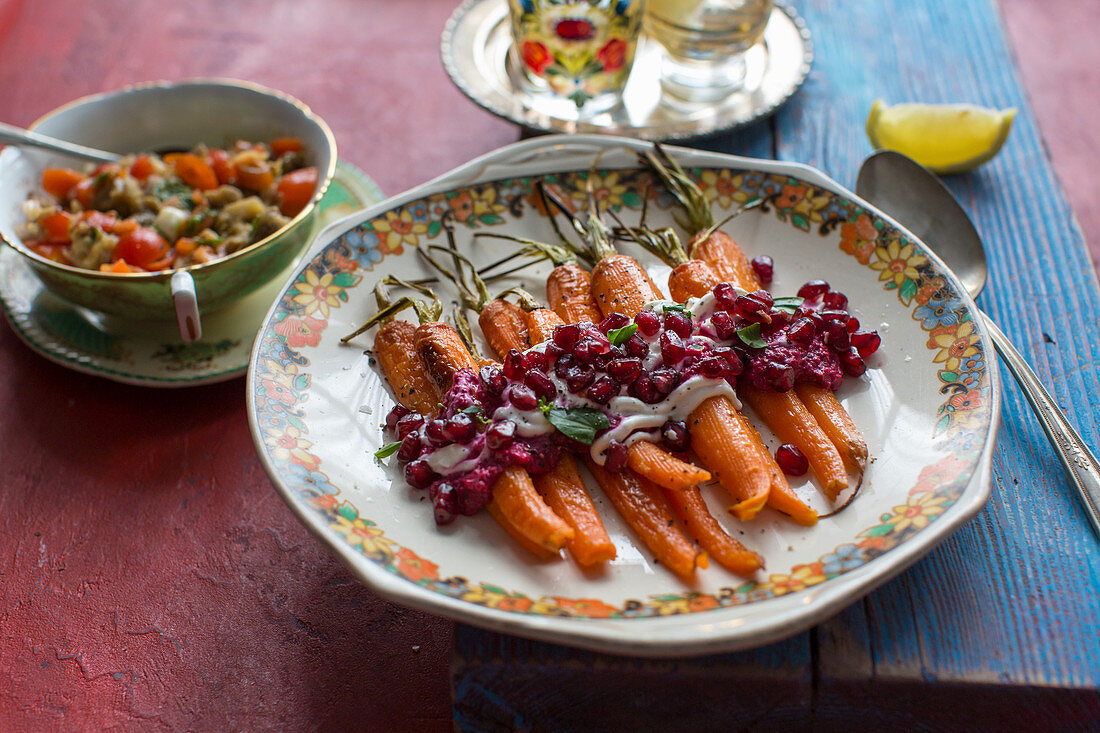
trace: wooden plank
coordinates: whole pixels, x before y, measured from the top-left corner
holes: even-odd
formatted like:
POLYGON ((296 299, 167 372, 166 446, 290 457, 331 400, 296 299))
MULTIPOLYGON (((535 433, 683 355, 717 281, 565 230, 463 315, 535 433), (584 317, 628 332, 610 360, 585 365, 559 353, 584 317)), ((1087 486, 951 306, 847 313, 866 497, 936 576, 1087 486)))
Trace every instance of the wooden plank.
MULTIPOLYGON (((991 257, 991 285, 981 300, 1026 354, 1093 446, 1098 445, 1094 403, 1098 388, 1100 302, 1082 241, 1047 161, 992 6, 986 1, 930 0, 922 3, 846 3, 845 22, 837 22, 835 4, 812 1, 799 5, 815 35, 816 67, 805 89, 779 117, 778 153, 784 159, 806 161, 851 186, 860 161, 871 150, 860 126, 873 101, 967 101, 990 106, 1017 106, 1021 111, 1002 155, 979 171, 946 181, 967 206, 984 234, 991 257)), ((1045 438, 1014 383, 1006 382, 1003 425, 995 465, 996 485, 988 508, 916 567, 818 630, 819 694, 823 699, 871 665, 876 684, 958 681, 993 684, 1054 685, 1095 689, 1100 683, 1100 641, 1093 620, 1099 616, 1097 594, 1080 590, 1097 587, 1100 559, 1097 544, 1045 438), (848 639, 852 627, 866 629, 867 638, 848 639)))

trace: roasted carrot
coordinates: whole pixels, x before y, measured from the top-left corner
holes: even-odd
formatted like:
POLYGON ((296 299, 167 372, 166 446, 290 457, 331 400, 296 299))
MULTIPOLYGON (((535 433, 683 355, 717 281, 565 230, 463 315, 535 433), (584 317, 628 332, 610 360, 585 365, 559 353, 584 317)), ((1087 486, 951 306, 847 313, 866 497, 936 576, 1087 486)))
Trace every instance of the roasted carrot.
POLYGON ((749 291, 760 289, 761 285, 746 255, 731 237, 722 231, 699 232, 688 244, 687 251, 690 256, 710 265, 722 282, 728 282, 749 291))
POLYGON ((597 511, 594 503, 577 469, 576 462, 572 455, 563 453, 557 465, 549 472, 532 477, 536 489, 548 506, 574 530, 573 536, 567 543, 567 548, 574 559, 583 566, 590 566, 616 558, 616 550, 597 511))
POLYGON ((598 323, 601 319, 600 310, 592 294, 590 274, 576 263, 572 262, 559 265, 553 269, 547 279, 547 301, 551 309, 567 323, 593 322, 598 323))
POLYGON ((694 487, 699 483, 710 480, 711 476, 709 472, 690 463, 681 460, 654 444, 646 441, 637 441, 630 446, 627 461, 628 467, 636 473, 646 477, 663 488, 675 490, 682 490, 694 487))
POLYGON ((723 567, 742 576, 750 577, 765 565, 761 556, 749 550, 726 532, 710 512, 698 487, 694 486, 681 490, 664 489, 664 495, 683 525, 688 535, 694 538, 710 557, 723 567))
POLYGON ((375 355, 400 404, 425 416, 433 413, 439 400, 439 390, 426 373, 415 345, 416 328, 412 323, 402 320, 394 320, 382 325, 376 335, 374 345, 375 355))
POLYGON ((565 323, 560 315, 554 311, 547 308, 537 308, 526 313, 528 337, 532 345, 539 344, 552 338, 554 329, 565 323))
POLYGON ((805 526, 812 526, 819 520, 816 512, 800 499, 791 487, 785 475, 778 465, 757 431, 753 430, 747 436, 753 444, 754 449, 764 462, 767 467, 770 478, 770 485, 767 502, 768 506, 788 516, 792 521, 805 526))
POLYGON ((490 301, 481 308, 478 318, 479 325, 494 354, 501 358, 512 348, 522 352, 528 348, 527 319, 522 309, 514 303, 499 298, 490 301))
POLYGON ((838 451, 845 464, 849 469, 862 474, 866 466, 868 455, 867 446, 861 432, 831 390, 813 385, 801 384, 795 386, 796 393, 838 451))
POLYGON ((558 552, 574 535, 574 530, 546 504, 536 491, 530 476, 522 468, 511 466, 505 470, 493 485, 491 504, 524 536, 551 552, 558 552))
POLYGON ((738 393, 783 443, 796 445, 806 457, 811 469, 818 479, 825 494, 832 500, 848 486, 847 474, 839 452, 816 421, 811 413, 794 392, 766 392, 755 388, 742 378, 738 387, 738 393))
POLYGON ((616 312, 632 316, 641 311, 648 302, 664 299, 663 295, 645 270, 635 258, 620 254, 609 254, 598 261, 592 272, 592 293, 602 314, 606 316, 616 312))
POLYGON ((658 561, 684 580, 691 580, 696 567, 707 567, 706 553, 698 552, 676 524, 676 519, 662 493, 661 489, 651 482, 630 472, 612 473, 588 459, 587 466, 616 509, 646 547, 657 557, 658 561))
POLYGON ((689 259, 673 269, 669 276, 668 285, 671 298, 675 301, 681 303, 693 297, 700 297, 712 291, 715 285, 722 282, 710 266, 698 259, 689 259))
POLYGON ((752 435, 756 431, 727 398, 716 395, 703 402, 688 418, 692 449, 718 482, 738 503, 730 508, 730 513, 742 520, 753 519, 766 504, 772 482, 771 474, 755 446, 752 435))
POLYGON ((493 518, 512 538, 517 544, 541 560, 551 560, 560 559, 560 550, 552 551, 526 536, 517 524, 513 522, 511 517, 505 515, 498 505, 491 501, 485 508, 493 518))
POLYGON ((453 327, 448 324, 437 321, 429 321, 416 327, 415 336, 415 348, 433 382, 444 392, 448 389, 457 371, 463 368, 477 369, 478 365, 453 327))

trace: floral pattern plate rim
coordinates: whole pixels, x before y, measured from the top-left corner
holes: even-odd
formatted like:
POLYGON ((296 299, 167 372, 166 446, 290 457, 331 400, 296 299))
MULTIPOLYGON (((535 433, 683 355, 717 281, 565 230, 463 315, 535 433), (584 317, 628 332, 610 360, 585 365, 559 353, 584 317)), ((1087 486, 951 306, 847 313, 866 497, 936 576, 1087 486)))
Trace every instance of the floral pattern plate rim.
POLYGON ((457 87, 475 103, 499 117, 536 131, 563 133, 599 133, 662 141, 686 139, 734 129, 770 115, 790 99, 806 80, 814 59, 811 35, 803 19, 788 4, 776 1, 762 42, 746 52, 746 82, 742 88, 718 102, 702 105, 677 102, 663 93, 659 81, 662 51, 657 43, 643 36, 640 40, 629 80, 623 91, 623 104, 584 121, 561 115, 560 110, 527 99, 518 81, 523 73, 510 58, 512 39, 506 0, 466 0, 451 14, 441 37, 441 55, 446 70, 457 87))
MULTIPOLYGON (((217 383, 242 376, 246 372, 253 337, 271 303, 294 267, 240 302, 203 319, 204 339, 194 344, 180 344, 174 324, 140 326, 103 321, 47 291, 18 254, 6 246, 0 247, 0 299, 7 321, 22 341, 35 352, 64 367, 127 384, 172 388, 217 383)), ((383 194, 371 179, 349 163, 338 161, 335 177, 319 206, 317 227, 324 226, 383 199, 383 194)))
MULTIPOLYGON (((369 340, 338 343, 374 310, 370 290, 382 273, 418 274, 415 246, 440 240, 443 216, 455 220, 463 247, 472 247, 470 233, 495 229, 546 239, 553 235, 531 192, 534 179, 541 178, 578 202, 593 158, 601 155, 596 186, 603 200, 627 220, 640 214, 643 191, 651 190, 650 223, 671 223, 670 203, 638 168, 633 155, 648 144, 603 136, 547 136, 508 146, 333 225, 314 244, 270 311, 252 350, 247 389, 249 419, 258 453, 276 488, 301 520, 372 589, 398 602, 498 631, 617 653, 659 656, 713 653, 763 644, 802 631, 907 568, 981 508, 989 494, 993 443, 999 421, 999 376, 988 338, 973 315, 976 307, 946 265, 896 222, 810 166, 668 148, 701 184, 718 216, 750 198, 763 197, 764 205, 725 226, 750 254, 773 253, 777 264, 773 292, 791 292, 807 279, 823 277, 848 294, 857 317, 881 330, 885 341, 864 378, 845 385, 839 395, 866 435, 873 458, 860 497, 845 511, 810 528, 793 527, 773 513, 741 526, 722 513, 721 497, 708 493, 712 509, 730 531, 765 556, 769 568, 748 582, 712 565, 689 587, 650 560, 610 510, 602 511, 620 555, 603 573, 583 574, 566 560, 541 564, 526 557, 484 513, 437 530, 428 503, 371 454, 383 441, 378 423, 393 402, 369 355, 369 340)), ((827 509, 809 481, 796 489, 820 509, 827 509)), ((668 270, 641 256, 659 283, 668 270)), ((470 252, 488 262, 500 252, 470 252)))

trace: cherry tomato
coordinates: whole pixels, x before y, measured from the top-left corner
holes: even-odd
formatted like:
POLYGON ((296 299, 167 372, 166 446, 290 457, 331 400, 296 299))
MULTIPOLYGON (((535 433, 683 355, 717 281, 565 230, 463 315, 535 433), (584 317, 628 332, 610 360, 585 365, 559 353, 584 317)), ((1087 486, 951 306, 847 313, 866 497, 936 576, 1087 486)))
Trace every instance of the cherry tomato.
POLYGON ((145 154, 141 154, 135 159, 130 168, 130 175, 139 180, 146 180, 154 171, 154 167, 151 156, 145 154))
POLYGON ((235 173, 232 165, 229 160, 229 155, 225 150, 219 149, 210 149, 207 154, 208 161, 216 176, 220 184, 231 184, 236 180, 235 173))
POLYGON ((314 195, 318 180, 318 170, 314 167, 308 167, 293 171, 284 175, 281 179, 277 187, 280 211, 286 216, 293 216, 300 212, 307 205, 314 195))
POLYGON ((165 161, 172 165, 175 171, 187 185, 204 191, 218 188, 219 180, 213 168, 204 160, 196 155, 187 153, 165 155, 165 161))
POLYGON ((169 245, 155 230, 145 227, 137 227, 132 231, 120 237, 114 251, 114 260, 123 260, 127 263, 142 268, 146 268, 164 257, 169 249, 169 245))
POLYGON ((64 198, 68 196, 71 190, 86 179, 84 175, 71 169, 63 168, 46 168, 43 173, 42 180, 42 185, 46 192, 57 198, 64 198))
POLYGON ((300 139, 292 137, 286 137, 273 140, 270 144, 272 155, 277 158, 287 152, 300 152, 303 148, 303 144, 300 139))
POLYGON ((46 235, 48 242, 53 243, 67 243, 71 241, 70 236, 70 228, 72 223, 72 219, 71 215, 63 211, 58 211, 40 220, 39 223, 46 235))
POLYGON ((88 177, 77 183, 73 189, 72 195, 80 204, 85 209, 91 209, 93 200, 95 181, 94 177, 88 177))

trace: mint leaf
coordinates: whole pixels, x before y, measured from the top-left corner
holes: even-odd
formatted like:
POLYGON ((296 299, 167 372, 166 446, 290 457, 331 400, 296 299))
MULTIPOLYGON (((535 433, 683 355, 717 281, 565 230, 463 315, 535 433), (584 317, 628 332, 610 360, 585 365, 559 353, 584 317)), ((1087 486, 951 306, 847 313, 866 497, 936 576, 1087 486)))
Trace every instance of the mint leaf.
POLYGON ((480 405, 471 405, 461 410, 460 413, 472 416, 481 424, 489 424, 493 421, 486 416, 484 408, 480 405))
POLYGON ((616 329, 610 329, 607 334, 610 343, 615 346, 621 346, 627 342, 634 334, 638 328, 637 323, 631 323, 626 326, 616 329))
POLYGON ((610 422, 606 415, 602 412, 593 408, 583 407, 564 408, 552 407, 546 413, 548 421, 560 432, 570 438, 587 445, 591 445, 598 431, 610 428, 610 422))
POLYGON ((775 298, 773 302, 773 307, 779 310, 792 314, 803 304, 804 299, 796 296, 783 297, 775 298))
POLYGON ((395 441, 397 442, 388 443, 378 450, 374 452, 374 456, 379 459, 387 458, 397 452, 401 446, 401 441, 395 441))
POLYGON ((752 348, 761 349, 768 345, 761 336, 761 325, 758 323, 754 323, 746 327, 739 329, 736 333, 740 340, 748 346, 752 348))

